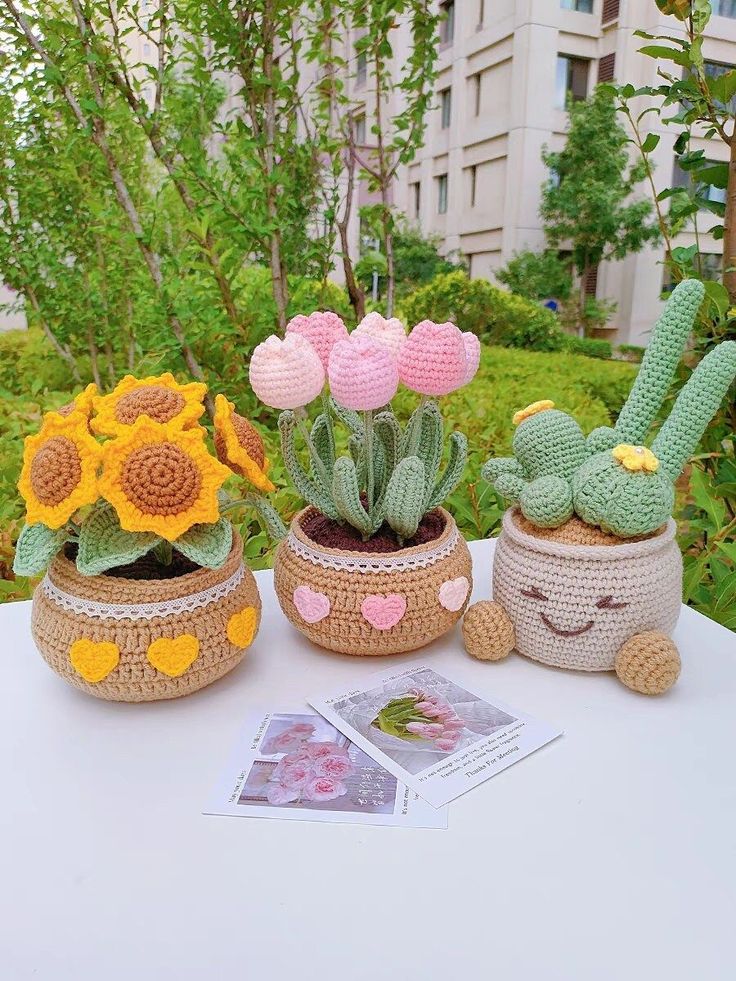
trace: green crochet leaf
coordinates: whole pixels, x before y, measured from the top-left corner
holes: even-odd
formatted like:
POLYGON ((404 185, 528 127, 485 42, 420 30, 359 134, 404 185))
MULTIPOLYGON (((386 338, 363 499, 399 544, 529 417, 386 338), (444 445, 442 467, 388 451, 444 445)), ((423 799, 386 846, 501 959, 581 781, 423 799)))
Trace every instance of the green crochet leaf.
POLYGON ((365 484, 366 470, 366 462, 363 438, 360 434, 352 434, 348 439, 348 447, 353 461, 355 465, 357 478, 359 485, 365 484))
POLYGON ((256 510, 262 521, 265 526, 265 530, 273 542, 278 542, 285 538, 287 534, 287 529, 279 515, 269 502, 259 495, 255 494, 247 494, 244 499, 244 503, 248 504, 256 510))
POLYGON ((68 538, 65 528, 53 530, 42 523, 24 526, 18 539, 13 566, 14 574, 22 576, 34 576, 43 571, 54 556, 62 547, 68 538))
POLYGON ((299 494, 309 503, 318 509, 324 515, 335 520, 339 518, 339 514, 330 496, 330 489, 323 486, 322 482, 309 476, 303 468, 295 448, 294 439, 297 423, 293 411, 286 410, 280 414, 278 422, 281 438, 282 454, 285 466, 299 494))
POLYGON ((335 448, 333 431, 330 422, 325 414, 321 413, 316 418, 311 429, 311 436, 313 444, 320 458, 325 465, 329 473, 331 473, 335 460, 335 448))
POLYGON ((468 442, 466 436, 460 432, 453 432, 450 437, 450 453, 448 463, 444 473, 440 480, 436 483, 426 505, 426 511, 439 506, 455 489, 462 479, 467 459, 468 442))
POLYGON ((354 434, 362 435, 364 431, 363 421, 359 413, 353 410, 344 407, 340 405, 332 398, 330 398, 330 407, 340 421, 354 434))
POLYGON ((77 558, 77 569, 84 575, 98 575, 112 568, 129 564, 146 554, 160 542, 159 536, 146 532, 128 532, 121 528, 115 510, 108 504, 99 504, 81 525, 77 558))
POLYGON ((384 500, 385 519, 401 539, 408 539, 414 535, 425 512, 424 506, 426 477, 424 465, 417 456, 409 456, 400 461, 389 481, 384 500))
POLYGON ((201 567, 216 569, 223 565, 227 558, 232 547, 232 525, 227 519, 221 518, 215 523, 199 524, 193 526, 173 543, 176 550, 201 567))
POLYGON ((336 461, 333 476, 333 495, 335 506, 340 516, 363 535, 368 536, 374 531, 371 519, 361 503, 359 485, 355 465, 351 457, 343 456, 336 461))

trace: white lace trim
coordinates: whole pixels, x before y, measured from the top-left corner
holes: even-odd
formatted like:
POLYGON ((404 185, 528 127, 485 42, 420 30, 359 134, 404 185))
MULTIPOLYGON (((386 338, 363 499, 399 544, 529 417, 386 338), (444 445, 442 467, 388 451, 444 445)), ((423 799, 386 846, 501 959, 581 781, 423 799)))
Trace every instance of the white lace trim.
POLYGON ((205 607, 228 595, 241 583, 245 575, 245 565, 241 564, 234 574, 228 579, 205 590, 185 596, 168 600, 143 604, 105 603, 96 602, 78 597, 62 591, 52 582, 47 574, 39 586, 48 598, 67 611, 100 619, 127 620, 148 620, 173 616, 205 607))
POLYGON ((427 567, 447 557, 456 547, 459 537, 458 529, 454 526, 445 542, 427 550, 409 555, 391 553, 384 555, 369 554, 357 556, 333 555, 304 543, 290 531, 285 543, 295 554, 316 565, 341 571, 349 571, 363 573, 380 573, 404 571, 427 567))

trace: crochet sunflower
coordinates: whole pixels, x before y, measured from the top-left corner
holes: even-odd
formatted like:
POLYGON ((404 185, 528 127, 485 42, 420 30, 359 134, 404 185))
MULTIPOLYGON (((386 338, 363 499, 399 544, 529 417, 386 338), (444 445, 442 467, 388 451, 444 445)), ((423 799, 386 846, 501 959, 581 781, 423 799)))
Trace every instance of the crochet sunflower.
POLYGON ((215 400, 214 426, 215 430, 214 442, 218 458, 233 471, 246 479, 260 491, 267 492, 275 490, 273 483, 268 479, 267 474, 270 464, 265 455, 263 442, 259 434, 249 421, 235 411, 234 405, 225 396, 218 394, 215 400))
POLYGON ((103 471, 99 481, 100 494, 115 508, 122 528, 132 532, 152 532, 172 543, 196 524, 216 523, 219 519, 218 490, 230 474, 230 470, 211 455, 206 446, 202 429, 181 430, 178 420, 162 424, 142 416, 121 436, 106 443, 103 448, 103 471))
POLYGON ((170 372, 157 376, 150 376, 140 380, 127 374, 109 395, 94 398, 95 416, 92 422, 93 430, 102 435, 118 436, 127 433, 140 417, 162 424, 172 424, 183 430, 193 426, 204 412, 203 400, 207 387, 201 383, 179 384, 170 372))
POLYGON ((89 433, 85 411, 74 409, 66 417, 55 411, 45 415, 40 432, 25 439, 23 465, 19 483, 19 490, 26 503, 28 525, 42 523, 50 529, 57 529, 66 523, 76 510, 98 499, 97 474, 102 449, 89 433))

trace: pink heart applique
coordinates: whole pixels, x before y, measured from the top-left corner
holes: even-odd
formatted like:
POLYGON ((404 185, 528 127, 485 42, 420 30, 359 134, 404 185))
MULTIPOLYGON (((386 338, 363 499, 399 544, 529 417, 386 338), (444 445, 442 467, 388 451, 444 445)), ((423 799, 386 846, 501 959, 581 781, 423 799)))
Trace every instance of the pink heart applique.
POLYGON ((331 607, 330 599, 323 593, 314 591, 304 584, 294 589, 293 596, 293 602, 302 619, 311 624, 319 622, 329 614, 331 607))
POLYGON ((452 612, 460 610, 466 600, 469 588, 469 580, 464 576, 446 581, 440 586, 438 596, 440 604, 446 609, 452 612))
POLYGON ((365 620, 378 630, 389 630, 401 620, 406 611, 406 598, 398 593, 384 595, 375 594, 367 596, 362 602, 361 611, 365 620))

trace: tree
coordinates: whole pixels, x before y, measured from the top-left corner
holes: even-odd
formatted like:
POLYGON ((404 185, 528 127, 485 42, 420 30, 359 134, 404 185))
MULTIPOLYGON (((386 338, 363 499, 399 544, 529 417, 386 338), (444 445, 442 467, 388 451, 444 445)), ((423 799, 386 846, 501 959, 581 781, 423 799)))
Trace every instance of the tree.
POLYGON ((617 120, 616 107, 610 87, 599 87, 588 100, 570 103, 570 126, 565 147, 559 152, 543 151, 543 160, 553 176, 544 186, 540 211, 548 244, 553 248, 570 250, 573 267, 579 279, 578 301, 579 323, 584 323, 587 278, 590 270, 606 259, 621 259, 659 238, 660 231, 657 223, 648 221, 653 207, 648 200, 632 198, 636 186, 646 176, 641 162, 629 163, 627 134, 617 120))
POLYGON ((538 302, 552 298, 562 301, 569 299, 572 288, 572 282, 569 264, 560 259, 556 252, 547 250, 542 252, 523 251, 515 254, 505 267, 496 271, 496 278, 516 294, 538 302))

